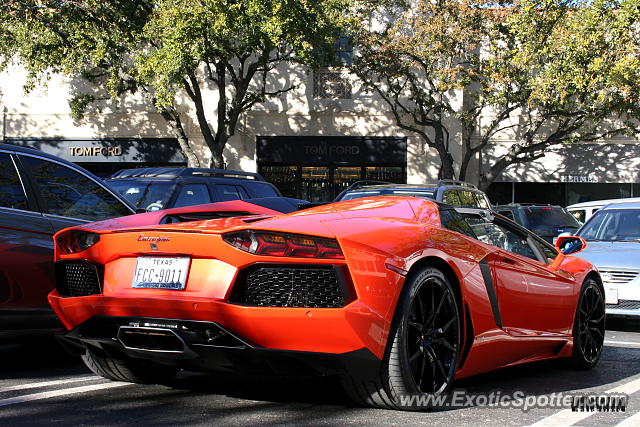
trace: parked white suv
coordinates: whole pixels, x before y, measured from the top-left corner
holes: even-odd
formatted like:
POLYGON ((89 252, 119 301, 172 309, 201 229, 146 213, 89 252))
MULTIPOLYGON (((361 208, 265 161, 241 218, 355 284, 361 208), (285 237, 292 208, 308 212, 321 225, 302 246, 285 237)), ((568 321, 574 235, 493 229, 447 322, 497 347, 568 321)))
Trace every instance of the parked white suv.
POLYGON ((566 209, 583 225, 596 211, 605 206, 612 203, 631 202, 640 202, 640 196, 635 198, 631 198, 611 199, 583 202, 567 206, 566 209))

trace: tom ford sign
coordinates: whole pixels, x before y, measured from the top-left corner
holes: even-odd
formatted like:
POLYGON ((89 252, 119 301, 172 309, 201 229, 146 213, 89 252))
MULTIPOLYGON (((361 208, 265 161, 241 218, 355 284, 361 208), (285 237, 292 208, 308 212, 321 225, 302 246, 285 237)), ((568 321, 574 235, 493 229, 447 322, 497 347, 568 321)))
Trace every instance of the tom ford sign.
POLYGON ((403 137, 359 137, 337 136, 328 137, 322 136, 258 136, 257 141, 257 157, 260 164, 316 165, 321 164, 357 164, 361 165, 374 164, 382 164, 405 165, 407 156, 407 139, 403 137))
POLYGON ((121 147, 84 146, 70 146, 69 149, 71 156, 100 156, 98 155, 107 156, 121 156, 123 152, 121 147))
POLYGON ((7 141, 14 144, 26 147, 39 149, 46 153, 54 155, 73 162, 110 163, 160 163, 169 164, 173 163, 184 164, 185 159, 181 152, 178 142, 173 138, 111 138, 89 139, 41 138, 14 138, 7 141))

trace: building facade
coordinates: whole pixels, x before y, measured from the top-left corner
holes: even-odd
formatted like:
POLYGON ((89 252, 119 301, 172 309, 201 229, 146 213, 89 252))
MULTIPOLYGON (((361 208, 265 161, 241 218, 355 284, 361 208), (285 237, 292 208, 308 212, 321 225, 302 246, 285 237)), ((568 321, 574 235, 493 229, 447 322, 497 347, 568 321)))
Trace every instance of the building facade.
MULTIPOLYGON (((363 90, 355 79, 342 70, 323 70, 310 74, 298 69, 280 70, 297 88, 279 97, 258 105, 243 116, 224 153, 227 168, 259 172, 279 187, 284 195, 315 201, 329 200, 353 182, 361 180, 419 183, 437 182, 440 161, 435 150, 429 149, 421 138, 398 127, 381 99, 363 90)), ((142 98, 125 99, 117 105, 105 103, 90 110, 82 120, 73 120, 68 104, 69 95, 78 82, 59 76, 54 77, 46 88, 38 88, 26 95, 22 90, 26 74, 19 68, 11 68, 0 74, 0 107, 2 111, 2 138, 4 142, 34 147, 74 162, 101 176, 108 176, 120 169, 142 166, 185 166, 186 161, 170 128, 149 102, 142 98)), ((640 195, 640 179, 638 175, 639 147, 632 139, 591 144, 577 144, 550 150, 545 157, 525 165, 517 165, 504 171, 488 192, 493 203, 524 202, 552 203, 565 205, 582 201, 640 195)), ((181 105, 186 132, 201 159, 207 160, 207 153, 193 112, 186 101, 181 105)), ((493 149, 474 160, 467 175, 468 182, 477 183, 481 173, 489 168, 494 155, 514 141, 498 138, 493 149)), ((449 147, 458 167, 461 156, 461 130, 455 121, 447 124, 450 134, 449 147)), ((211 91, 206 97, 208 110, 214 118, 217 95, 211 91)), ((462 105, 463 94, 453 94, 451 100, 454 105, 462 105)))

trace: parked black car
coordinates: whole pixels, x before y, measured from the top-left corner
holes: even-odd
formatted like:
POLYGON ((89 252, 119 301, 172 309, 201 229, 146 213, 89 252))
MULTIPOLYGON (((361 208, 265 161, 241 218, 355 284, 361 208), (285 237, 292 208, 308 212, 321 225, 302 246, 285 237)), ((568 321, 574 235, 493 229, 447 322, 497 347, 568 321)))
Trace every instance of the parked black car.
POLYGON ((151 211, 169 208, 186 206, 241 199, 280 197, 280 193, 275 186, 265 181, 263 177, 256 173, 230 170, 195 168, 138 168, 121 170, 105 181, 139 209, 151 211))
POLYGON ((60 326, 47 302, 47 296, 54 287, 53 250, 53 234, 60 229, 84 223, 133 214, 136 209, 116 192, 108 188, 100 179, 74 164, 37 150, 0 143, 0 341, 16 340, 49 333, 60 326))
POLYGON ((434 184, 404 184, 384 183, 356 182, 337 196, 334 202, 372 196, 391 195, 424 197, 458 207, 475 207, 489 209, 491 205, 489 200, 486 194, 474 185, 466 182, 453 180, 441 180, 434 184))
POLYGON ((505 216, 537 234, 549 242, 553 243, 553 239, 561 233, 568 232, 573 234, 580 228, 580 224, 573 215, 564 208, 556 205, 548 205, 519 203, 517 204, 511 204, 495 206, 494 211, 505 216))

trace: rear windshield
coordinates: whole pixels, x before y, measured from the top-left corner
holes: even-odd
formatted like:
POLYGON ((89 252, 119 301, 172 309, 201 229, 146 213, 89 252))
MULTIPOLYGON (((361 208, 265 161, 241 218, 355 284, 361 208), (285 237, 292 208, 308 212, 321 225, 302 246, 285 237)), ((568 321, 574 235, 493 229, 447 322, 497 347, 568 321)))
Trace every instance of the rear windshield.
POLYGON ((108 185, 123 196, 137 208, 141 208, 150 211, 160 210, 165 208, 173 192, 175 186, 174 182, 159 181, 123 180, 107 180, 108 185))
POLYGON ((342 201, 366 197, 381 196, 408 196, 428 198, 432 199, 435 197, 434 192, 430 191, 419 191, 407 189, 408 190, 398 189, 381 189, 379 190, 368 190, 356 191, 350 192, 344 195, 340 200, 342 201))
POLYGON ((578 228, 580 225, 575 217, 562 208, 552 207, 525 207, 523 210, 527 223, 527 228, 550 227, 573 227, 578 228))

